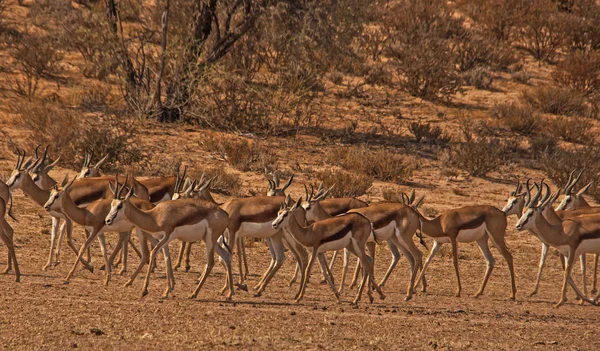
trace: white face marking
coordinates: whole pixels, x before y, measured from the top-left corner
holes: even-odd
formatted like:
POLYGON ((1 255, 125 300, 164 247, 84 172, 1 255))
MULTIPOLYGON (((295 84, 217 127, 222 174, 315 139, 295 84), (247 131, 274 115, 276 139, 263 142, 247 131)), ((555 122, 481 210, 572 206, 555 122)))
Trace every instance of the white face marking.
POLYGON ((280 209, 278 213, 277 217, 272 223, 273 230, 274 229, 278 229, 281 225, 285 218, 288 216, 289 212, 287 209, 280 209))
POLYGON ((504 212, 508 214, 513 208, 516 204, 518 199, 516 197, 512 196, 508 199, 506 206, 501 210, 504 212))
POLYGON ((559 205, 556 209, 557 210, 571 210, 574 202, 572 196, 570 195, 566 195, 563 199, 559 205))
POLYGON ((124 200, 120 200, 114 199, 111 203, 111 208, 108 214, 105 219, 105 224, 108 225, 113 225, 113 224, 118 222, 119 221, 124 217, 122 209, 124 206, 124 200))
POLYGON ((85 178, 89 176, 90 171, 88 167, 83 167, 80 173, 77 177, 78 179, 82 179, 85 178))
POLYGON ((530 208, 528 208, 526 212, 521 216, 516 226, 517 230, 521 231, 522 230, 529 229, 533 224, 532 225, 533 221, 534 210, 530 208))
POLYGON ((13 170, 13 171, 10 176, 6 182, 6 185, 9 186, 10 190, 21 187, 21 182, 19 181, 17 185, 17 181, 22 179, 21 174, 18 170, 13 170))
POLYGON ((55 189, 51 189, 50 195, 44 206, 44 208, 48 211, 60 211, 60 203, 61 202, 57 201, 62 193, 62 191, 59 191, 55 189))

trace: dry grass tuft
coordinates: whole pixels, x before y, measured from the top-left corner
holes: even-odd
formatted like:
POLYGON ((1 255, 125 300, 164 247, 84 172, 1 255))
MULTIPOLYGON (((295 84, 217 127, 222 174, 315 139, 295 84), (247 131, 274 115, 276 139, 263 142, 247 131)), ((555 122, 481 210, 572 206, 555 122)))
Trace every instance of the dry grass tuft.
POLYGON ((369 176, 350 172, 342 170, 332 169, 334 170, 320 171, 316 172, 315 177, 328 186, 332 186, 335 185, 331 192, 332 197, 355 197, 363 195, 372 186, 373 178, 369 176))

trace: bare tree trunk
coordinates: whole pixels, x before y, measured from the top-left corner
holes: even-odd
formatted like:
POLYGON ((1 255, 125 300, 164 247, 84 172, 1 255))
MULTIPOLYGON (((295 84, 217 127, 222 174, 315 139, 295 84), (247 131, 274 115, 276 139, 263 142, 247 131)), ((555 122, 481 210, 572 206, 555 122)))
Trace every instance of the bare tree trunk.
POLYGON ((155 92, 154 99, 154 103, 159 111, 162 109, 161 92, 162 77, 164 70, 166 58, 167 37, 168 31, 168 17, 170 6, 170 0, 166 0, 165 10, 164 11, 161 20, 162 27, 161 50, 161 57, 159 70, 157 75, 155 92))

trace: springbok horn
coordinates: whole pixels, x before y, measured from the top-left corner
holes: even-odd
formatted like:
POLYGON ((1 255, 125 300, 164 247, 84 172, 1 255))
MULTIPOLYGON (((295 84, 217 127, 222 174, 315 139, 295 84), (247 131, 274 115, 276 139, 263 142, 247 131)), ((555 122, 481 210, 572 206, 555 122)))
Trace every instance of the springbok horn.
POLYGON ((544 179, 543 181, 543 178, 540 182, 540 185, 537 192, 533 198, 532 198, 530 206, 533 207, 538 207, 538 205, 539 199, 543 190, 544 179))
POLYGON ((104 165, 104 163, 108 160, 109 156, 109 154, 108 154, 104 156, 101 160, 96 163, 94 167, 97 168, 99 168, 104 165))
POLYGON ((294 174, 292 174, 290 178, 288 180, 284 185, 282 188, 282 191, 285 191, 291 184, 294 178, 294 174))
POLYGON ((570 172, 569 178, 565 187, 565 195, 570 195, 571 193, 572 187, 574 186, 573 181, 573 176, 576 170, 574 170, 570 172))
POLYGON ((272 177, 275 184, 275 186, 277 189, 280 185, 280 181, 279 174, 278 170, 274 170, 272 174, 274 175, 272 177))
POLYGON ((545 194, 540 201, 540 204, 542 204, 546 202, 550 196, 551 194, 551 190, 548 184, 545 183, 543 184, 546 190, 546 192, 545 194))
POLYGON ((412 204, 415 198, 415 193, 414 189, 412 189, 409 199, 409 204, 412 204))
POLYGON ((34 155, 37 160, 39 157, 38 153, 39 149, 41 146, 41 144, 38 144, 35 149, 34 151, 34 155))
POLYGON ((305 185, 307 184, 304 184, 305 194, 305 198, 307 202, 310 202, 310 200, 307 186, 305 185))
POLYGON ((526 186, 526 197, 525 206, 528 207, 530 203, 531 197, 530 179, 527 179, 526 186))

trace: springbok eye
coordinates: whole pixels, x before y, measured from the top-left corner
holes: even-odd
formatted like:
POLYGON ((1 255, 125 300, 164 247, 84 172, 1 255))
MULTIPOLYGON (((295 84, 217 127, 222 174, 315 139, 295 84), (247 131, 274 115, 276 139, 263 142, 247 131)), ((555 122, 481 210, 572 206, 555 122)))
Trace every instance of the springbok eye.
POLYGON ((120 203, 117 205, 117 209, 121 209, 122 205, 122 203, 120 203))

